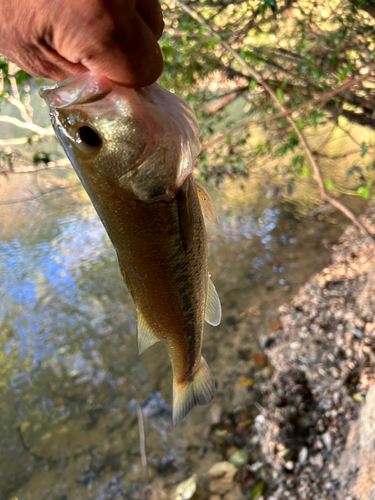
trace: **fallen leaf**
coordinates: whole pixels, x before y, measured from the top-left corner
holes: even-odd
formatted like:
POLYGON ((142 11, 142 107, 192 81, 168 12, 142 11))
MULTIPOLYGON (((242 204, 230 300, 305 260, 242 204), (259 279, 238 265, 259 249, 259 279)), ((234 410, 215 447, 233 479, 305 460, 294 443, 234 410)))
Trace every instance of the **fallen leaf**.
POLYGON ((264 355, 260 354, 256 354, 252 355, 252 360, 256 363, 261 366, 263 366, 267 364, 267 359, 264 355))
POLYGON ((190 500, 193 496, 195 492, 197 487, 196 483, 196 479, 197 475, 193 474, 190 478, 182 482, 177 486, 175 491, 174 498, 176 500, 190 500))
POLYGON ((274 332, 282 329, 282 325, 280 321, 278 321, 274 323, 272 327, 272 331, 274 332))
POLYGON ((253 384, 253 379, 249 378, 245 378, 236 384, 240 387, 251 387, 253 384))
POLYGON ((253 424, 253 420, 252 419, 249 419, 242 421, 237 424, 237 428, 240 429, 242 429, 249 426, 253 424))
POLYGON ((212 477, 216 478, 233 476, 235 475, 237 471, 237 467, 233 464, 227 461, 221 461, 223 462, 218 462, 211 467, 208 472, 208 474, 212 477))
POLYGON ((264 464, 261 462, 256 462, 248 466, 249 468, 252 472, 256 472, 262 468, 264 464))
POLYGON ((253 500, 258 500, 262 495, 264 488, 265 484, 263 482, 259 482, 252 488, 250 499, 253 500))
POLYGON ((243 450, 239 450, 234 453, 230 456, 229 462, 236 466, 238 468, 239 468, 246 464, 249 458, 249 455, 247 451, 243 450))

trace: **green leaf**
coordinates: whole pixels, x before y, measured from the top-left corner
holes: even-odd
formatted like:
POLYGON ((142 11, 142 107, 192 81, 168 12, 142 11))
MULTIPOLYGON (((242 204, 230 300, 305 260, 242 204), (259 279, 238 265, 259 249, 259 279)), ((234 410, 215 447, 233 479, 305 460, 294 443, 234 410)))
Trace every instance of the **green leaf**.
POLYGON ((277 7, 276 0, 264 0, 264 4, 271 9, 274 14, 276 14, 277 10, 277 7))
POLYGON ((302 175, 306 178, 308 178, 310 174, 310 172, 308 168, 309 167, 303 166, 301 169, 301 171, 302 175))
POLYGON ((361 145, 361 157, 364 157, 365 155, 368 151, 368 147, 366 143, 364 142, 362 142, 361 145))
POLYGON ((278 99, 281 104, 285 103, 284 102, 284 96, 282 91, 280 87, 278 89, 277 87, 276 94, 278 99))
POLYGON ((370 198, 370 190, 366 187, 361 187, 357 189, 357 193, 362 197, 367 200, 370 198))
POLYGON ((239 172, 243 172, 245 170, 245 166, 243 161, 242 158, 239 158, 237 168, 239 172))
POLYGON ((253 500, 257 500, 262 496, 264 489, 265 485, 263 482, 259 482, 252 488, 250 499, 253 500))
POLYGON ((302 123, 301 119, 298 118, 296 121, 296 125, 298 126, 299 130, 301 130, 302 131, 304 127, 303 122, 302 123))
POLYGON ((255 88, 257 85, 257 84, 256 80, 251 80, 249 84, 249 92, 252 92, 255 88))
POLYGON ((325 182, 325 186, 327 190, 332 190, 334 188, 334 184, 333 184, 332 180, 328 179, 330 180, 328 180, 325 182))

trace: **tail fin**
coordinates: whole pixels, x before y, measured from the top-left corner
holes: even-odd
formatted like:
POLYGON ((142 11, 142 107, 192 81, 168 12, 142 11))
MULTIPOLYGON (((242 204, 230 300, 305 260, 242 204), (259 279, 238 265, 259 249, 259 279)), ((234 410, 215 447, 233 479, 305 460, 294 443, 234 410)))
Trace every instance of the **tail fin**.
POLYGON ((215 396, 215 383, 209 367, 203 357, 201 357, 201 361, 192 381, 181 384, 177 383, 174 379, 173 386, 173 427, 177 427, 179 424, 196 405, 205 405, 211 402, 215 396))

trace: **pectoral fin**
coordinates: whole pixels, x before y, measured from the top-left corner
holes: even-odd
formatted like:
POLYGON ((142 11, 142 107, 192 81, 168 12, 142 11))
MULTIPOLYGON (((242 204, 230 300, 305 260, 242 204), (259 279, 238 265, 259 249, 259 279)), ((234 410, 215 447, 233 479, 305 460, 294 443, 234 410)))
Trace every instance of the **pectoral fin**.
POLYGON ((150 327, 141 313, 137 310, 137 337, 138 355, 142 354, 145 350, 157 342, 161 340, 153 331, 150 327))
POLYGON ((218 217, 216 209, 210 196, 204 187, 196 180, 196 188, 201 208, 203 215, 216 224, 218 224, 218 217))
POLYGON ((208 283, 208 288, 206 304, 205 317, 205 321, 211 325, 216 326, 220 324, 222 311, 221 310, 221 304, 217 292, 213 283, 209 276, 208 283))

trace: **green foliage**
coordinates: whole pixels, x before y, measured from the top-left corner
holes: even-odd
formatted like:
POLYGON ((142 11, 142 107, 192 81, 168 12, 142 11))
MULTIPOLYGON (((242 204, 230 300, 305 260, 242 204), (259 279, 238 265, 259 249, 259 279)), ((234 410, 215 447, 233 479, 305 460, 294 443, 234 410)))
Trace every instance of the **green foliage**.
POLYGON ((357 194, 367 200, 370 198, 370 190, 372 186, 373 182, 372 180, 369 180, 366 185, 367 186, 362 186, 357 189, 357 194))
POLYGON ((18 157, 17 153, 2 151, 4 150, 0 150, 0 171, 13 171, 14 164, 15 160, 18 157))
MULTIPOLYGON (((270 164, 289 186, 312 177, 309 164, 297 136, 284 116, 274 120, 273 115, 280 113, 280 109, 237 59, 220 43, 224 39, 273 89, 279 102, 288 109, 295 110, 291 115, 299 129, 307 136, 317 133, 323 126, 339 124, 343 118, 360 125, 365 124, 375 129, 373 110, 375 92, 373 83, 364 82, 323 99, 324 95, 371 69, 375 53, 374 33, 375 25, 375 6, 368 0, 320 0, 313 2, 306 0, 209 0, 189 2, 189 6, 204 19, 204 23, 198 22, 172 1, 161 0, 165 22, 165 30, 160 42, 165 62, 165 69, 160 81, 162 85, 184 98, 196 111, 201 128, 202 142, 211 144, 200 157, 197 163, 202 178, 221 175, 246 175, 254 168, 264 173, 270 164), (254 126, 245 125, 253 121, 257 122, 254 126), (319 98, 319 105, 314 103, 319 98)), ((357 143, 358 153, 350 165, 344 167, 347 171, 346 181, 351 184, 351 193, 362 196, 371 196, 372 185, 367 185, 374 175, 373 166, 365 161, 374 154, 372 142, 367 137, 357 143)), ((7 93, 12 95, 10 67, 4 58, 0 58, 1 86, 0 101, 7 93)), ((30 76, 21 70, 13 74, 22 97, 30 81, 30 76)), ((329 190, 339 194, 339 183, 332 172, 326 175, 329 190)), ((36 152, 33 163, 48 162, 48 157, 36 152)), ((13 165, 8 151, 0 157, 2 164, 13 165)), ((319 162, 319 150, 317 146, 316 157, 319 162)))
MULTIPOLYGON (((217 35, 212 35, 206 27, 169 1, 163 4, 166 28, 162 43, 167 58, 162 83, 184 97, 195 109, 202 127, 202 140, 211 144, 198 166, 204 178, 217 174, 219 164, 227 166, 222 170, 243 175, 253 168, 279 158, 274 168, 289 182, 311 177, 308 163, 298 139, 285 117, 266 121, 259 126, 238 128, 239 124, 254 121, 280 113, 279 109, 262 88, 247 72, 245 68, 221 45, 220 40, 228 42, 248 64, 253 67, 274 90, 279 102, 289 109, 298 108, 303 105, 303 109, 292 115, 299 129, 306 135, 329 123, 335 124, 344 117, 355 123, 370 125, 375 129, 375 120, 372 115, 375 92, 373 86, 363 83, 331 96, 319 105, 306 105, 343 84, 369 69, 375 54, 373 36, 375 21, 368 8, 368 0, 320 0, 316 2, 288 0, 243 0, 228 2, 220 0, 190 1, 189 6, 202 16, 217 35), (237 96, 237 109, 242 101, 242 113, 234 110, 233 100, 224 101, 231 88, 237 96), (236 130, 213 142, 218 132, 236 130), (231 125, 228 117, 234 114, 238 117, 231 125)), ((371 172, 368 168, 354 194, 365 195, 371 172)), ((364 159, 373 147, 368 141, 363 141, 358 150, 358 157, 364 159)), ((339 193, 333 177, 327 181, 327 189, 339 193)), ((354 168, 346 181, 351 182, 357 178, 358 171, 354 168)))
POLYGON ((45 152, 41 151, 37 152, 33 155, 33 161, 34 165, 37 165, 41 163, 44 164, 48 164, 51 160, 51 155, 45 152))
MULTIPOLYGON (((6 58, 0 55, 0 81, 2 84, 0 88, 0 103, 6 93, 10 92, 11 86, 10 78, 9 67, 9 63, 6 58)), ((25 83, 29 82, 33 78, 29 74, 19 68, 14 75, 15 80, 21 91, 22 91, 25 83)))

